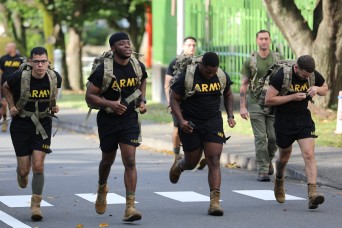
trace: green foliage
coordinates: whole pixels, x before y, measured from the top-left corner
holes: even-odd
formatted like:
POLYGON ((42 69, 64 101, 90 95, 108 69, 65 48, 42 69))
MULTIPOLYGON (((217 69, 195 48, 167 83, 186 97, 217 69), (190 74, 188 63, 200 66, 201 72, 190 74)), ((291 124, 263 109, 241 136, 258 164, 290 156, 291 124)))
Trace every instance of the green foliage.
POLYGON ((84 44, 95 45, 104 45, 106 44, 107 36, 109 35, 109 31, 108 27, 95 22, 86 22, 84 28, 83 33, 82 35, 84 44))

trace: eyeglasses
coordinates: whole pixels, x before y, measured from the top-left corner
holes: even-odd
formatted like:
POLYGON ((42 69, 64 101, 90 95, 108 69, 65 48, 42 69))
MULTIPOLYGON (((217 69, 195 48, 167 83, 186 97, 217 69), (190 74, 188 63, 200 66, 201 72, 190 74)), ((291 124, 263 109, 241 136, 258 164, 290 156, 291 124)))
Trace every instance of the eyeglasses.
POLYGON ((32 62, 38 65, 40 63, 44 64, 48 62, 48 60, 32 60, 32 62))

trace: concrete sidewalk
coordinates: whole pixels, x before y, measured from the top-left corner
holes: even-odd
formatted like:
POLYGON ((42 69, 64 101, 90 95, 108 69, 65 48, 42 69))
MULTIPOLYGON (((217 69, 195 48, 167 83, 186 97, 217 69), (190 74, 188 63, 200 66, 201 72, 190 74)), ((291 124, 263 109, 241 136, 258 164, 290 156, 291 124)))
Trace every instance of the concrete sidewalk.
MULTIPOLYGON (((326 147, 320 147, 316 146, 315 151, 318 168, 318 184, 324 185, 340 189, 342 189, 342 148, 326 147)), ((221 164, 223 165, 237 163, 235 164, 244 169, 251 170, 256 170, 255 154, 254 147, 254 141, 253 136, 239 135, 226 132, 226 135, 231 135, 231 137, 224 146, 221 158, 221 164)), ((58 127, 69 130, 85 134, 97 134, 97 128, 96 121, 97 111, 93 110, 87 123, 85 123, 87 112, 74 109, 62 109, 58 115, 59 121, 54 120, 54 125, 58 124, 58 127)), ((165 151, 172 151, 172 143, 171 141, 173 125, 148 122, 142 122, 142 145, 156 150, 165 151)), ((304 162, 297 143, 294 143, 292 155, 286 170, 286 175, 291 178, 306 181, 304 162)), ((257 179, 257 173, 255 173, 255 179, 257 179)), ((173 159, 171 155, 169 159, 173 159)))

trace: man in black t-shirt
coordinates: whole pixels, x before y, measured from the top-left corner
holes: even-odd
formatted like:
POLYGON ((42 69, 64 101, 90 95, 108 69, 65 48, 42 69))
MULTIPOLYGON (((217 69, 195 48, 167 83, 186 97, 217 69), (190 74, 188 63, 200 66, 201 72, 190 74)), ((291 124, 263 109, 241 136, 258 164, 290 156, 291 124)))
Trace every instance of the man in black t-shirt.
POLYGON ((139 61, 139 66, 134 66, 131 60, 132 50, 132 44, 127 34, 122 32, 113 34, 110 38, 109 43, 114 56, 111 60, 113 65, 113 74, 115 78, 111 79, 108 89, 99 97, 104 79, 104 63, 98 66, 88 79, 90 83, 87 88, 86 95, 86 99, 87 103, 100 108, 97 117, 97 121, 102 157, 99 167, 99 175, 97 197, 95 205, 95 209, 98 214, 105 214, 107 202, 106 198, 108 191, 107 181, 111 167, 114 162, 117 152, 118 146, 120 147, 122 160, 125 168, 124 178, 126 189, 126 208, 123 220, 131 222, 141 219, 142 215, 135 208, 134 204, 137 179, 137 175, 135 158, 136 148, 140 145, 139 141, 140 129, 138 121, 138 114, 135 110, 137 105, 141 114, 146 113, 145 99, 147 74, 144 65, 139 61), (119 103, 125 100, 138 89, 142 92, 136 103, 132 102, 128 104, 119 103), (140 84, 137 73, 134 71, 134 67, 141 67, 142 75, 140 84))
MULTIPOLYGON (((19 67, 23 61, 17 53, 16 44, 11 42, 7 44, 5 50, 7 54, 1 57, 0 60, 0 73, 1 85, 3 85, 5 81, 7 81, 11 74, 15 72, 19 67)), ((0 120, 1 118, 1 112, 3 115, 2 133, 7 131, 7 103, 5 98, 3 95, 2 99, 3 98, 0 102, 0 120)), ((0 97, 2 96, 1 91, 1 87, 0 90, 0 97)))
MULTIPOLYGON (((182 171, 184 170, 191 170, 197 165, 202 155, 202 150, 204 152, 208 167, 208 176, 210 191, 210 206, 207 214, 222 216, 224 210, 219 206, 221 178, 220 160, 223 144, 226 140, 223 130, 223 122, 220 109, 221 93, 221 85, 217 73, 219 66, 219 59, 217 54, 213 52, 207 52, 204 55, 200 64, 195 67, 193 85, 194 93, 195 94, 183 100, 186 91, 185 82, 186 72, 171 86, 172 90, 170 100, 171 109, 179 122, 179 136, 183 146, 184 155, 183 159, 179 158, 171 167, 169 175, 171 183, 177 183, 182 171)), ((232 82, 227 74, 224 72, 226 78, 223 92, 224 104, 228 117, 228 123, 230 127, 234 127, 235 123, 233 113, 233 95, 230 86, 232 82)))
MULTIPOLYGON (((174 71, 175 71, 174 67, 177 60, 177 58, 174 58, 169 65, 167 69, 167 71, 165 77, 164 87, 166 99, 168 104, 170 104, 170 84, 174 76, 174 71)), ((174 127, 173 128, 172 139, 173 147, 173 151, 175 156, 175 160, 177 160, 179 155, 181 158, 180 151, 180 140, 178 134, 178 121, 174 114, 171 112, 174 127)), ((191 36, 187 36, 183 41, 183 45, 182 52, 180 55, 190 56, 194 56, 196 52, 196 45, 197 41, 196 38, 195 38, 191 36)), ((198 169, 202 169, 205 167, 206 163, 205 159, 203 158, 200 162, 198 169)))
POLYGON ((52 124, 51 115, 58 113, 59 108, 56 104, 56 99, 62 80, 60 75, 56 71, 48 70, 49 64, 47 50, 41 47, 36 47, 31 50, 29 65, 23 69, 14 73, 3 85, 3 91, 8 103, 12 121, 10 127, 10 134, 17 158, 17 180, 20 188, 26 188, 28 183, 28 176, 32 165, 33 179, 32 177, 31 219, 37 221, 43 218, 40 208, 44 183, 44 162, 46 154, 52 153, 50 149, 52 124), (50 87, 50 80, 53 80, 52 85, 50 87))
POLYGON ((302 55, 292 67, 292 74, 291 89, 289 93, 283 96, 277 96, 282 89, 284 78, 284 71, 281 69, 273 76, 270 82, 270 86, 267 91, 265 99, 265 104, 269 106, 274 106, 276 107, 274 124, 277 144, 279 148, 279 158, 276 162, 276 173, 274 189, 275 198, 280 203, 285 203, 284 177, 285 166, 288 162, 291 155, 293 142, 297 140, 305 163, 305 168, 308 185, 308 196, 309 198, 308 209, 315 209, 324 202, 324 196, 316 191, 317 167, 314 153, 315 139, 315 125, 311 117, 311 113, 308 109, 308 101, 317 95, 322 96, 326 95, 328 91, 328 87, 322 75, 315 70, 315 61, 310 55, 302 55), (309 84, 314 82, 314 84, 309 84))

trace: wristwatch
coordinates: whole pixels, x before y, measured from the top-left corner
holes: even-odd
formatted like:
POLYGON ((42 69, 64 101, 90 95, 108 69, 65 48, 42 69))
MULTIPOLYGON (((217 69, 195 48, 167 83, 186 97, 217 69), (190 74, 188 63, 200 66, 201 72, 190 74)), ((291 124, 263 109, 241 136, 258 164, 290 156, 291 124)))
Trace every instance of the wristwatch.
POLYGON ((228 115, 228 120, 230 118, 234 119, 234 115, 228 115))

